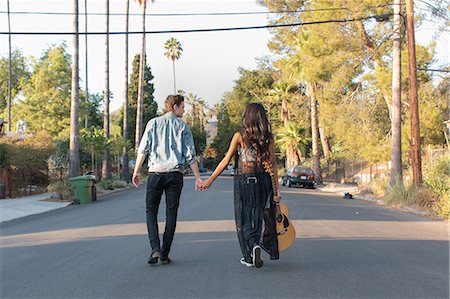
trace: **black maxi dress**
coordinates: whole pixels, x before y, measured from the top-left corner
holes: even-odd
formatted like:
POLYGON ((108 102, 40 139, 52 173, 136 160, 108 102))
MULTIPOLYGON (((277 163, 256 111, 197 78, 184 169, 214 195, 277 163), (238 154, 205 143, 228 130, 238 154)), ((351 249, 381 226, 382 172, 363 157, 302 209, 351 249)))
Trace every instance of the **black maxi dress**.
POLYGON ((270 175, 265 172, 261 162, 258 162, 256 151, 250 148, 246 149, 238 146, 235 156, 234 195, 235 220, 237 233, 241 250, 244 258, 249 259, 251 255, 253 247, 257 244, 270 255, 270 259, 274 260, 279 259, 278 245, 277 241, 275 205, 273 201, 273 192, 270 175))

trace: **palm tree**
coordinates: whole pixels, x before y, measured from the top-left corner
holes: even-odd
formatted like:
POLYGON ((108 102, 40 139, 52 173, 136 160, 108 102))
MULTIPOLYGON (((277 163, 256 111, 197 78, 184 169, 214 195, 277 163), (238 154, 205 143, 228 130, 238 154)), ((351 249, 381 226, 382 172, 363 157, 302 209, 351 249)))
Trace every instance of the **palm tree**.
POLYGON ((202 129, 203 131, 206 125, 205 120, 205 109, 207 109, 208 108, 206 103, 205 100, 201 99, 198 99, 197 104, 198 105, 197 112, 201 130, 202 129))
MULTIPOLYGON (((86 100, 88 103, 89 99, 88 78, 88 36, 87 31, 88 25, 87 4, 87 0, 84 1, 85 11, 85 33, 86 31, 85 38, 85 86, 86 100)), ((87 129, 88 125, 89 105, 86 105, 85 125, 85 129, 87 129)))
POLYGON ((174 38, 173 37, 166 41, 164 45, 165 49, 166 49, 165 56, 172 61, 173 65, 173 70, 174 88, 174 92, 176 95, 176 86, 175 65, 175 60, 177 60, 181 57, 181 53, 183 50, 181 46, 181 43, 174 38))
POLYGON ((317 91, 318 87, 318 83, 307 82, 307 95, 310 100, 311 117, 312 145, 312 169, 314 172, 317 183, 322 183, 322 172, 320 162, 320 153, 319 148, 320 140, 319 133, 318 114, 317 91))
POLYGON ((281 119, 284 125, 285 126, 286 126, 290 119, 290 113, 288 107, 288 102, 291 97, 292 97, 292 92, 294 88, 294 86, 290 85, 288 82, 284 81, 277 81, 274 85, 273 89, 269 92, 272 97, 274 102, 281 102, 281 119))
POLYGON ((79 98, 79 39, 78 16, 79 18, 78 9, 78 0, 73 0, 74 13, 73 26, 73 30, 75 33, 73 36, 73 54, 74 60, 72 66, 71 100, 70 124, 69 161, 69 176, 72 177, 78 176, 80 171, 79 142, 79 125, 78 120, 79 98))
POLYGON ((144 87, 144 81, 145 63, 146 65, 145 58, 146 47, 145 24, 145 17, 147 0, 137 0, 139 4, 142 8, 142 39, 140 59, 139 72, 139 76, 138 97, 137 102, 136 123, 135 146, 135 154, 137 151, 141 138, 143 122, 143 109, 144 87))
MULTIPOLYGON (((124 113, 123 120, 123 139, 128 142, 128 42, 129 20, 129 0, 126 0, 126 15, 125 30, 126 34, 125 37, 125 85, 124 98, 123 109, 124 113)), ((128 149, 126 145, 122 151, 123 158, 122 179, 127 182, 130 180, 128 149)))
POLYGON ((305 155, 306 146, 310 140, 305 137, 306 129, 297 124, 290 122, 285 126, 281 127, 275 132, 276 138, 276 142, 280 147, 281 150, 286 153, 286 162, 285 167, 288 168, 299 164, 305 155))
POLYGON ((8 99, 7 108, 8 112, 7 121, 7 131, 11 132, 11 108, 12 98, 11 100, 12 94, 12 68, 11 47, 11 32, 10 13, 10 9, 9 0, 7 2, 8 29, 8 42, 9 40, 8 47, 8 53, 9 57, 8 62, 8 99))
POLYGON ((401 7, 400 0, 394 0, 394 21, 393 44, 393 59, 392 82, 392 105, 391 111, 392 115, 391 120, 391 129, 392 133, 391 148, 391 165, 389 185, 391 187, 398 183, 402 183, 402 157, 401 134, 401 21, 400 17, 401 7))
POLYGON ((190 118, 191 116, 191 126, 194 126, 196 120, 198 116, 198 102, 201 98, 196 95, 192 93, 188 93, 186 96, 186 101, 191 107, 190 118))
POLYGON ((106 53, 105 58, 105 80, 104 103, 104 134, 107 141, 105 148, 105 154, 102 165, 102 178, 107 179, 111 179, 111 169, 110 152, 108 142, 110 138, 110 122, 109 107, 110 101, 109 96, 110 98, 109 83, 109 0, 106 0, 106 36, 105 45, 106 53))

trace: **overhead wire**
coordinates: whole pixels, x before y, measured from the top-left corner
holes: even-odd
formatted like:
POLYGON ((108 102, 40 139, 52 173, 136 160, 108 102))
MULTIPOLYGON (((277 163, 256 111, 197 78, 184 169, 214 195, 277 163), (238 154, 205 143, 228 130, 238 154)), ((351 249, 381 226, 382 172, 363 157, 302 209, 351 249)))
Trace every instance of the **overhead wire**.
MULTIPOLYGON (((350 9, 346 7, 332 7, 330 8, 306 9, 301 10, 275 11, 244 12, 211 12, 189 13, 146 13, 145 16, 159 17, 176 16, 222 16, 245 15, 275 14, 292 13, 297 13, 312 12, 325 11, 348 10, 350 9)), ((50 12, 28 11, 10 11, 9 14, 36 15, 75 15, 75 12, 50 12)), ((77 14, 80 16, 106 16, 106 13, 102 12, 81 12, 77 14)), ((375 6, 369 6, 365 7, 366 9, 373 8, 379 8, 392 6, 394 4, 382 4, 375 6)), ((126 13, 109 13, 110 16, 126 16, 126 13)), ((129 13, 128 16, 142 16, 142 13, 129 13)), ((7 11, 0 11, 0 14, 7 14, 7 11)))
MULTIPOLYGON (((378 20, 385 19, 392 15, 394 15, 391 13, 387 14, 379 15, 372 15, 365 17, 354 18, 346 19, 333 19, 320 21, 304 22, 285 24, 278 24, 242 27, 216 28, 194 29, 166 30, 149 31, 145 30, 145 35, 146 34, 186 33, 205 32, 230 31, 261 29, 284 27, 300 26, 321 24, 332 23, 342 23, 366 20, 374 18, 378 20)), ((78 33, 73 32, 9 32, 1 31, 0 35, 5 35, 9 34, 14 35, 74 35, 78 33)), ((137 34, 143 34, 144 31, 131 31, 127 32, 121 31, 119 32, 109 32, 109 35, 119 35, 128 34, 132 35, 137 34)), ((107 34, 104 32, 79 32, 78 35, 102 35, 107 34)))

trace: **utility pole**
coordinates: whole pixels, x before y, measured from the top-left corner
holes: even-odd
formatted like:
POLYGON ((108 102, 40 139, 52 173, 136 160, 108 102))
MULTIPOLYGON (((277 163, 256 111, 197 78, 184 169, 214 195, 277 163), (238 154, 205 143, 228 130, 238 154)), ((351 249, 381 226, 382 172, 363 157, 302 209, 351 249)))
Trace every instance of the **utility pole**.
POLYGON ((420 186, 422 182, 421 155, 421 149, 420 132, 419 121, 418 100, 416 66, 415 40, 414 27, 414 5, 413 0, 406 0, 407 31, 408 61, 408 74, 409 88, 411 128, 411 157, 412 163, 413 181, 415 186, 420 186))

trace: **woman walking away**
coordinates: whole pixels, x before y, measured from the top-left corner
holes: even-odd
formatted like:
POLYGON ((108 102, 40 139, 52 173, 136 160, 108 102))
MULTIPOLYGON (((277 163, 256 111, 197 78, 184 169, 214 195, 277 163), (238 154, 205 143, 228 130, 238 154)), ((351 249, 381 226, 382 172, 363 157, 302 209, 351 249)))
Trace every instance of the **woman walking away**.
POLYGON ((208 189, 214 181, 227 166, 235 154, 234 200, 235 217, 237 233, 242 254, 241 264, 249 267, 254 266, 258 268, 263 267, 263 261, 260 251, 264 250, 270 255, 270 259, 275 260, 279 258, 276 229, 276 222, 275 207, 282 197, 278 196, 274 197, 270 175, 264 171, 263 162, 271 162, 273 174, 278 185, 274 148, 274 140, 267 117, 266 112, 262 105, 257 103, 251 103, 246 106, 243 116, 240 130, 234 134, 226 155, 209 178, 200 185, 203 190, 208 189))

